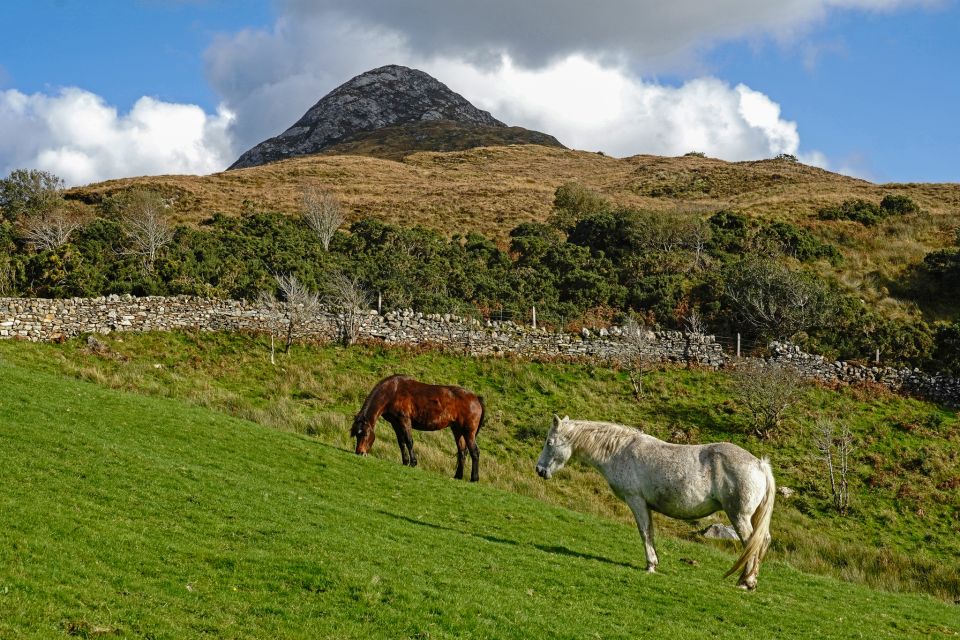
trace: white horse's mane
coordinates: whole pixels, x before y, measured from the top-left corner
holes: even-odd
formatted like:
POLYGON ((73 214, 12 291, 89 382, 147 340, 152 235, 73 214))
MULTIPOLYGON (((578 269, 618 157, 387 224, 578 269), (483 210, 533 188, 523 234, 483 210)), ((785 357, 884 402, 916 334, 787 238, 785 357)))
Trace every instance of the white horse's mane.
POLYGON ((566 420, 560 424, 560 430, 563 435, 573 447, 594 458, 607 458, 638 442, 641 436, 645 435, 643 431, 635 428, 615 423, 577 420, 566 420))

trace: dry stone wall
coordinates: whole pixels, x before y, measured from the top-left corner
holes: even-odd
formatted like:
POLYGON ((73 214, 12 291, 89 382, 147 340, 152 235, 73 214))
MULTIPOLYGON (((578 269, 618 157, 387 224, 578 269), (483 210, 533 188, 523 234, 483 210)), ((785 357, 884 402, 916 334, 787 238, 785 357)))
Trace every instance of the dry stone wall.
MULTIPOLYGON (((153 297, 109 296, 89 299, 38 299, 0 298, 0 338, 16 338, 34 341, 52 341, 87 334, 104 334, 116 331, 176 330, 280 332, 284 322, 283 307, 241 301, 177 297, 153 297)), ((430 343, 471 355, 511 354, 528 358, 571 357, 575 358, 620 359, 637 353, 637 347, 624 341, 618 327, 579 334, 558 333, 521 326, 509 321, 493 322, 464 318, 449 314, 425 314, 403 309, 381 315, 373 311, 362 319, 359 338, 377 339, 387 343, 412 345, 430 343)), ((728 358, 711 336, 691 336, 669 332, 649 332, 640 352, 649 361, 693 362, 712 367, 721 367, 728 358)), ((297 338, 333 339, 336 335, 335 315, 328 311, 295 332, 297 338)))
POLYGON ((773 342, 770 346, 772 356, 764 361, 789 366, 805 377, 830 383, 859 384, 869 383, 878 384, 898 392, 921 397, 952 407, 960 407, 960 379, 924 372, 916 368, 901 368, 874 366, 842 361, 831 361, 820 355, 806 353, 796 346, 788 343, 773 342))
MULTIPOLYGON (((625 340, 619 327, 573 334, 536 329, 509 322, 478 321, 449 314, 425 314, 403 309, 380 315, 373 311, 362 319, 359 338, 406 345, 435 344, 452 351, 472 355, 513 355, 525 358, 578 358, 608 362, 642 355, 647 362, 692 363, 713 368, 724 367, 731 359, 712 336, 683 334, 679 332, 649 332, 638 348, 637 343, 625 340)), ((0 339, 21 339, 35 341, 53 341, 85 334, 105 334, 117 331, 177 330, 274 332, 283 335, 284 317, 283 307, 232 300, 221 300, 186 297, 152 297, 110 296, 90 299, 44 299, 0 298, 0 339)), ((960 407, 960 380, 907 368, 873 367, 852 363, 830 361, 819 355, 809 354, 790 344, 772 343, 770 357, 760 362, 792 367, 806 377, 830 383, 876 383, 897 391, 921 396, 952 407, 960 407)), ((331 340, 337 336, 335 315, 328 311, 296 330, 295 337, 331 340)))

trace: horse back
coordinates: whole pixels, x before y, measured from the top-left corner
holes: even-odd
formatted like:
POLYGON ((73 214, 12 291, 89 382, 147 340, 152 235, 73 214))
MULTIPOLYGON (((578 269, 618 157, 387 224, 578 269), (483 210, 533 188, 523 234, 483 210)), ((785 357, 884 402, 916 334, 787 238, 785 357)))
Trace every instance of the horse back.
POLYGON ((438 430, 454 424, 475 431, 483 415, 483 405, 477 395, 461 387, 452 385, 437 385, 420 382, 410 377, 397 375, 385 380, 384 383, 390 382, 393 387, 393 394, 386 408, 387 412, 409 417, 414 427, 420 430, 438 430))

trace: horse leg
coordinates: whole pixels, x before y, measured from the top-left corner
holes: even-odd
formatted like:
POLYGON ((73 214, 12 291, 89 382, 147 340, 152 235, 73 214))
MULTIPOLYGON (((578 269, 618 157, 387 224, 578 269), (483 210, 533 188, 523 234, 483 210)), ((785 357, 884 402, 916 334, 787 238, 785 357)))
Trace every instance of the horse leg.
POLYGON ((468 432, 466 435, 466 443, 472 460, 471 475, 470 482, 477 482, 479 479, 479 449, 475 440, 475 432, 473 433, 468 432))
MULTIPOLYGON (((753 528, 750 516, 745 509, 741 509, 736 513, 726 512, 741 542, 745 545, 753 532, 753 528)), ((757 579, 759 568, 759 559, 755 557, 751 557, 747 562, 740 576, 738 583, 738 587, 749 590, 755 589, 757 585, 757 579)))
POLYGON ((466 441, 464 435, 457 430, 453 430, 453 434, 457 450, 457 467, 454 475, 454 479, 463 479, 464 462, 466 453, 466 441))
POLYGON ((648 572, 654 573, 658 564, 658 560, 654 546, 653 529, 652 518, 646 502, 641 496, 629 496, 625 500, 633 513, 641 536, 644 543, 648 572))
POLYGON ((395 422, 391 420, 391 425, 394 428, 401 454, 402 459, 402 463, 405 467, 410 464, 410 457, 407 451, 407 442, 406 435, 399 421, 395 422))
POLYGON ((417 459, 414 450, 414 444, 412 432, 412 424, 409 417, 405 416, 401 418, 401 422, 409 454, 411 468, 417 466, 417 459))

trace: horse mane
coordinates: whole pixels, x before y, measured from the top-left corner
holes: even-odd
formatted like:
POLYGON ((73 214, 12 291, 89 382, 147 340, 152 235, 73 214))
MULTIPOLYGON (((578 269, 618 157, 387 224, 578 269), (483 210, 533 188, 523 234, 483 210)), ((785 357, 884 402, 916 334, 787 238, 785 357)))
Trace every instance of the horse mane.
POLYGON ((645 435, 642 430, 616 423, 572 420, 566 422, 563 431, 572 446, 591 457, 605 459, 638 442, 641 436, 645 435))
POLYGON ((379 381, 367 396, 357 416, 362 416, 365 420, 369 420, 369 413, 374 399, 378 397, 383 386, 387 383, 395 379, 411 379, 407 376, 402 374, 393 374, 379 381))

